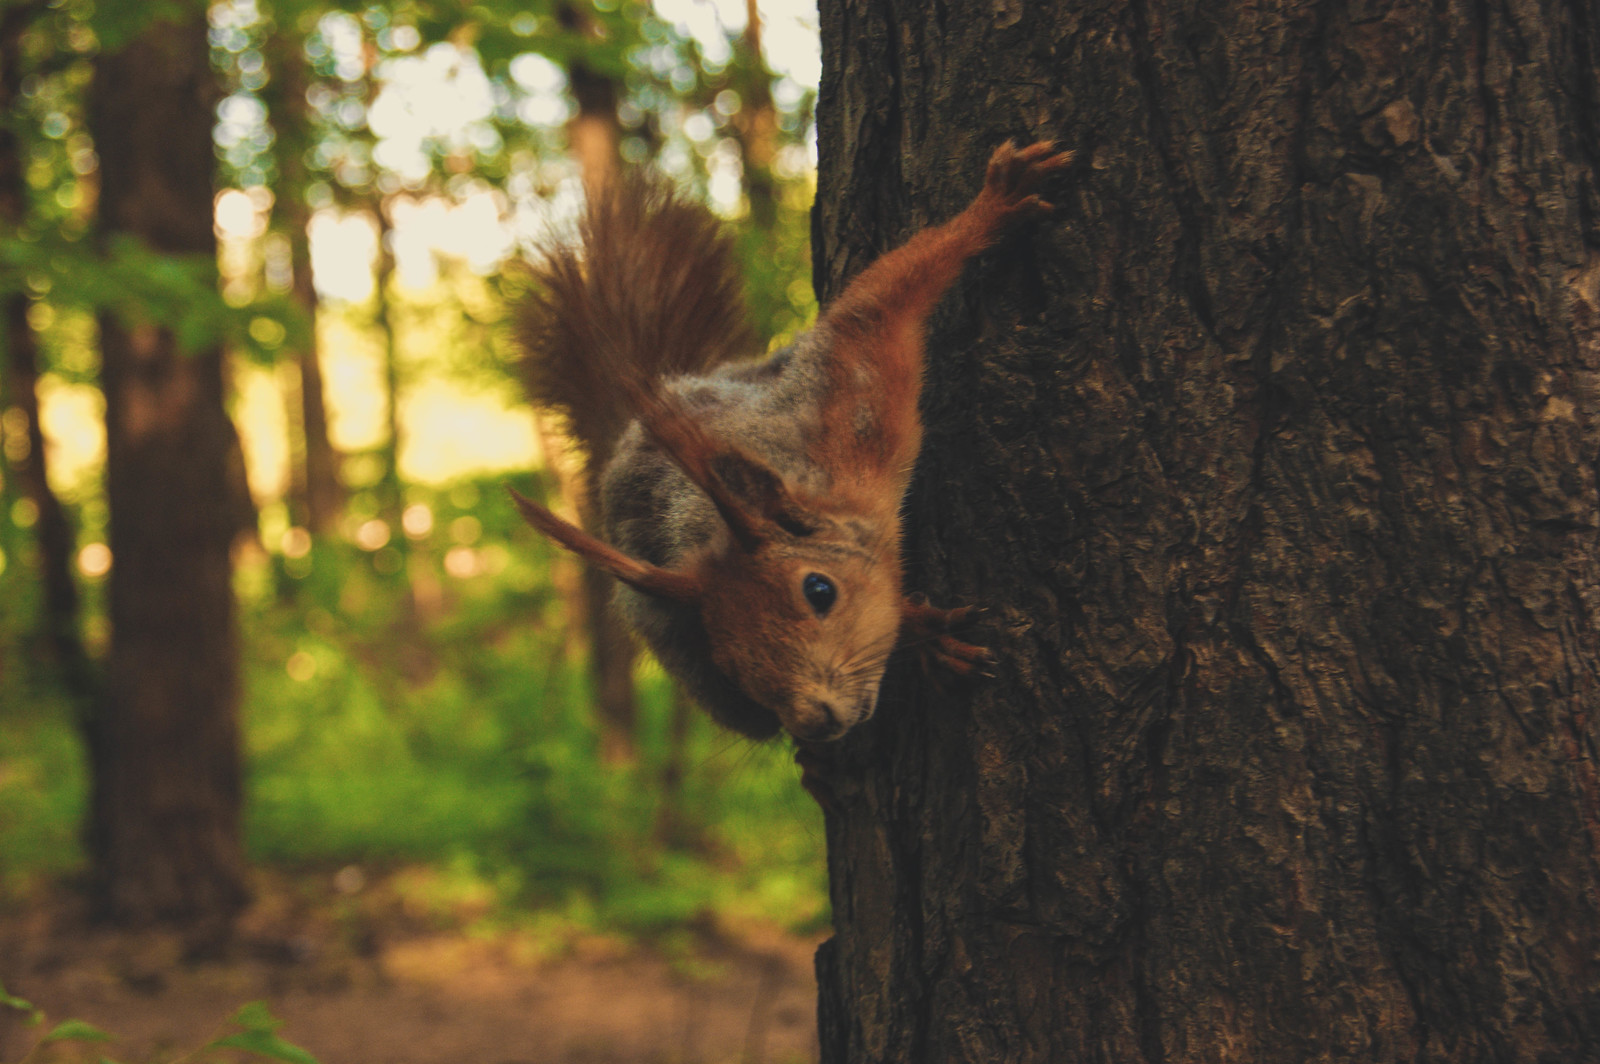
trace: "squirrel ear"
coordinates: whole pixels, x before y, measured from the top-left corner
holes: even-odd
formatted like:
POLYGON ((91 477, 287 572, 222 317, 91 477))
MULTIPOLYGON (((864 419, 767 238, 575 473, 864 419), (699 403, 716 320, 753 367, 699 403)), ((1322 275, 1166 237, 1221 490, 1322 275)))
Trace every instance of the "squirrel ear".
POLYGON ((662 568, 639 561, 604 543, 508 487, 508 491, 528 523, 562 546, 576 553, 593 565, 643 593, 680 602, 693 603, 701 597, 701 583, 695 576, 662 568))
POLYGON ((796 536, 810 535, 818 525, 808 510, 791 494, 780 475, 765 463, 730 444, 714 439, 671 398, 658 391, 640 388, 632 396, 642 424, 661 447, 711 499, 722 518, 742 546, 749 550, 775 537, 779 531, 796 536))

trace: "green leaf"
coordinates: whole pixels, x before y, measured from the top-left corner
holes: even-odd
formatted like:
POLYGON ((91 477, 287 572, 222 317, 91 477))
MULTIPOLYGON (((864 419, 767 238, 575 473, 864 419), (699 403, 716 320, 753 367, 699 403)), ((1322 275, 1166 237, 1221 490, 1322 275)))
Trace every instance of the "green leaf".
POLYGON ((13 1008, 21 1013, 27 1013, 27 1022, 35 1024, 46 1015, 36 1009, 33 1002, 25 1002, 20 998, 6 993, 5 986, 0 986, 0 1008, 13 1008))
POLYGON ((316 1058, 305 1050, 284 1040, 267 1030, 253 1029, 213 1041, 207 1048, 229 1048, 242 1050, 254 1054, 294 1064, 319 1064, 316 1058))
POLYGON ((246 1004, 238 1009, 229 1022, 253 1031, 273 1032, 283 1026, 283 1022, 276 1017, 265 1002, 257 1000, 246 1004))
POLYGON ((40 1040, 42 1044, 59 1041, 109 1042, 116 1041, 116 1037, 84 1021, 73 1019, 69 1019, 59 1024, 40 1040))

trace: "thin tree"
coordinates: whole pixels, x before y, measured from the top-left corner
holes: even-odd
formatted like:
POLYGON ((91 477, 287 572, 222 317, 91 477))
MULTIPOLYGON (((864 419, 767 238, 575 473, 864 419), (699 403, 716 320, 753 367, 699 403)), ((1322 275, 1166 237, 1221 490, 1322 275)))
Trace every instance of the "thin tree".
MULTIPOLYGON (((92 798, 90 840, 95 901, 102 914, 125 923, 172 919, 219 931, 246 898, 239 820, 238 652, 229 552, 238 524, 236 497, 229 484, 229 454, 237 439, 224 410, 222 356, 216 345, 185 353, 168 327, 105 313, 100 319, 107 432, 106 472, 113 560, 108 601, 112 631, 105 700, 91 728, 92 798)), ((132 237, 163 253, 188 257, 197 269, 214 271, 212 109, 219 93, 209 64, 206 21, 199 10, 182 21, 150 25, 125 45, 107 49, 97 58, 88 117, 100 162, 99 222, 103 238, 132 237)))
POLYGON ((274 77, 268 86, 268 108, 275 135, 274 142, 279 179, 274 204, 275 221, 289 244, 292 296, 311 324, 304 342, 288 354, 296 368, 297 381, 291 420, 299 427, 297 462, 291 473, 290 496, 293 516, 315 533, 331 532, 344 506, 345 491, 339 476, 340 455, 330 440, 324 383, 315 324, 319 300, 313 281, 309 234, 311 212, 305 197, 314 178, 305 159, 315 137, 315 122, 307 96, 311 72, 304 53, 305 36, 296 22, 308 16, 287 6, 266 42, 274 77))
POLYGON ((824 0, 816 265, 823 296, 919 227, 952 216, 980 184, 985 155, 1003 138, 1058 138, 1083 161, 1053 192, 1057 213, 983 257, 933 323, 925 409, 929 430, 907 519, 911 586, 988 607, 981 635, 1000 657, 992 682, 942 694, 902 668, 883 691, 877 720, 837 748, 824 770, 835 936, 818 954, 823 1062, 1584 1061, 1600 1060, 1600 788, 1596 774, 1600 394, 1600 20, 1588 0, 1163 5, 874 0, 824 0))
MULTIPOLYGON (((566 125, 567 148, 577 164, 586 194, 599 195, 616 179, 621 165, 622 128, 617 108, 626 88, 600 68, 589 53, 604 50, 604 29, 589 4, 563 3, 557 8, 557 23, 575 45, 565 64, 568 86, 578 107, 566 125)), ((589 666, 603 759, 610 764, 627 764, 637 760, 638 700, 634 677, 635 646, 611 605, 617 585, 611 576, 591 566, 582 564, 577 599, 581 606, 580 617, 589 648, 589 666)), ((598 535, 600 523, 596 494, 599 486, 582 482, 563 486, 576 501, 579 520, 585 529, 598 535)), ((580 447, 592 453, 609 446, 609 441, 582 438, 580 425, 566 425, 580 447)))
MULTIPOLYGON (((39 551, 42 591, 41 630, 53 663, 71 694, 82 702, 93 695, 94 681, 79 629, 79 595, 72 571, 75 536, 69 517, 49 481, 48 456, 41 424, 37 385, 40 371, 39 344, 29 320, 30 300, 25 290, 5 293, 0 306, 3 354, 0 366, 0 394, 22 414, 26 442, 13 466, 23 496, 36 508, 35 536, 39 551)), ((16 116, 26 64, 23 59, 22 38, 46 8, 42 2, 8 7, 0 18, 0 113, 16 116)), ((25 142, 18 125, 0 123, 0 222, 11 235, 24 229, 29 217, 29 191, 25 175, 25 142)))

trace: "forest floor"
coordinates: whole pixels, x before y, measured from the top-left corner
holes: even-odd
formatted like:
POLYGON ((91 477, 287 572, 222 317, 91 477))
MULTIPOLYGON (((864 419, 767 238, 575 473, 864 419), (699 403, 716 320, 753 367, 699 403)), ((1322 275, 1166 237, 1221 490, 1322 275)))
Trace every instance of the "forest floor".
POLYGON ((695 927, 640 938, 598 933, 565 921, 494 914, 488 902, 438 891, 435 873, 417 867, 372 875, 351 867, 334 873, 258 873, 255 899, 226 945, 200 947, 170 933, 114 931, 89 923, 80 898, 59 890, 0 907, 0 985, 48 1014, 44 1027, 28 1026, 15 1011, 0 1009, 0 1061, 17 1064, 47 1029, 72 1017, 117 1035, 110 1045, 55 1043, 29 1057, 29 1064, 109 1058, 126 1063, 211 1060, 215 1054, 185 1055, 230 1029, 225 1022, 242 1004, 260 999, 285 1023, 278 1034, 328 1064, 793 1064, 817 1059, 813 953, 823 935, 799 936, 767 925, 731 926, 710 916, 695 927))

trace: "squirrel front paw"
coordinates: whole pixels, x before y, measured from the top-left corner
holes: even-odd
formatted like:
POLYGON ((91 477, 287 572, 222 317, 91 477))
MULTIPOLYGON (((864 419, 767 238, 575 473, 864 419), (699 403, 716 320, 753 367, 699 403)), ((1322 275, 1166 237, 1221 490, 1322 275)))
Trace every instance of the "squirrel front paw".
POLYGON ((902 601, 901 645, 919 655, 925 669, 937 667, 956 676, 992 676, 990 669, 996 659, 986 648, 964 641, 951 634, 951 629, 974 619, 981 611, 979 607, 967 606, 945 609, 932 606, 921 595, 908 597, 902 601))
POLYGON ((1013 141, 1007 141, 996 148, 988 164, 982 197, 991 201, 992 207, 1004 216, 1010 216, 1049 212, 1054 206, 1033 191, 1051 174, 1067 166, 1075 159, 1076 151, 1059 151, 1053 141, 1042 141, 1021 148, 1013 141))

